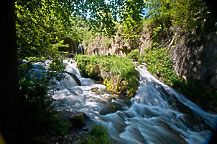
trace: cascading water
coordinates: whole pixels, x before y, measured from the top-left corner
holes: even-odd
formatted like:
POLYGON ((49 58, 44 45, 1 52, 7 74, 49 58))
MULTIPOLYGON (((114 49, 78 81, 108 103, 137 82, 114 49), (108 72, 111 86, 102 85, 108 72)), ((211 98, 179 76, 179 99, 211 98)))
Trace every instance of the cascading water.
POLYGON ((75 61, 71 60, 64 60, 64 63, 66 63, 66 79, 65 79, 58 83, 57 88, 60 89, 54 93, 53 97, 56 101, 54 102, 57 111, 62 111, 64 110, 69 111, 73 113, 86 113, 86 115, 92 119, 94 119, 102 114, 104 114, 116 111, 118 109, 122 109, 127 106, 125 101, 129 101, 127 102, 130 103, 130 100, 126 100, 124 101, 125 103, 115 100, 110 98, 112 95, 105 90, 106 86, 101 84, 95 84, 94 81, 88 78, 82 78, 80 73, 76 66, 76 65, 75 61), (77 81, 81 82, 79 86, 78 82, 77 81))
POLYGON ((132 144, 136 143, 159 144, 183 144, 187 143, 192 144, 199 144, 206 143, 211 134, 212 129, 214 129, 216 124, 217 116, 212 114, 207 113, 199 107, 190 101, 170 87, 164 84, 158 80, 147 71, 145 67, 140 66, 136 68, 140 74, 140 85, 137 93, 134 98, 131 99, 132 104, 129 109, 101 116, 100 122, 108 128, 111 138, 114 143, 132 144))
POLYGON ((140 74, 139 88, 135 97, 130 100, 124 99, 111 98, 111 94, 107 93, 103 84, 95 84, 90 78, 82 78, 78 69, 77 69, 75 61, 71 60, 63 60, 67 65, 65 70, 67 71, 65 79, 58 83, 59 90, 55 92, 53 97, 56 101, 54 103, 56 111, 69 111, 75 113, 81 112, 86 114, 89 118, 102 124, 108 129, 112 143, 123 144, 180 144, 202 144, 207 142, 216 126, 217 119, 217 115, 211 114, 206 112, 170 87, 162 83, 149 73, 144 66, 139 66, 136 68, 140 74))

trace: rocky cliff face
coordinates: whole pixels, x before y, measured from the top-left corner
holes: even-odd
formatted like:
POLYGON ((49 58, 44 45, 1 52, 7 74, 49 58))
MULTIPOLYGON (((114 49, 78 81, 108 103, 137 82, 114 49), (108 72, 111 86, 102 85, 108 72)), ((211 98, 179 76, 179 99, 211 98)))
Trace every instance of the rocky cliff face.
POLYGON ((128 46, 127 44, 121 36, 117 35, 113 36, 115 37, 109 38, 108 37, 101 35, 97 35, 88 45, 84 47, 85 50, 88 55, 97 55, 95 54, 104 55, 113 55, 126 56, 126 55, 122 50, 123 48, 127 48, 128 46))
POLYGON ((177 74, 187 80, 191 79, 192 78, 198 80, 211 87, 217 89, 217 34, 213 33, 208 35, 206 43, 198 45, 194 44, 189 44, 189 39, 188 41, 187 37, 183 36, 177 42, 174 49, 173 54, 174 67, 177 74))
MULTIPOLYGON (((185 35, 181 36, 177 34, 174 35, 165 39, 164 40, 163 45, 168 48, 168 51, 172 49, 172 56, 174 64, 174 69, 178 75, 186 80, 193 79, 199 80, 206 85, 211 87, 217 89, 217 33, 211 33, 207 35, 205 42, 200 42, 203 44, 192 43, 190 39, 188 39, 185 35)), ((121 34, 117 35, 110 39, 109 39, 104 36, 97 36, 89 45, 85 47, 86 51, 89 55, 93 55, 97 54, 102 55, 106 55, 113 54, 121 56, 126 56, 126 53, 123 51, 128 49, 129 45, 122 37, 121 34)), ((144 24, 140 39, 141 44, 138 48, 141 54, 144 50, 144 48, 151 46, 152 42, 151 38, 150 29, 144 24)))
MULTIPOLYGON (((185 35, 181 36, 177 33, 163 40, 163 42, 157 42, 163 44, 167 49, 167 53, 170 49, 172 52, 172 57, 174 64, 174 68, 176 72, 178 75, 186 80, 188 80, 192 79, 201 81, 203 83, 208 86, 212 88, 217 89, 217 36, 216 32, 210 33, 205 36, 205 40, 191 42, 194 40, 190 39, 185 35)), ((140 49, 141 53, 143 51, 145 47, 151 46, 152 43, 151 36, 149 29, 144 25, 140 40, 142 41, 140 49)))
MULTIPOLYGON (((126 40, 124 39, 122 30, 119 30, 116 34, 116 35, 110 38, 106 36, 100 34, 95 36, 94 39, 89 42, 88 45, 84 46, 85 52, 86 53, 89 55, 93 55, 97 54, 102 55, 111 55, 126 56, 126 53, 129 52, 130 48, 130 43, 126 40)), ((151 43, 150 30, 145 23, 143 26, 143 30, 140 35, 140 36, 137 41, 138 42, 140 46, 136 49, 139 49, 141 53, 143 52, 145 47, 147 47, 151 46, 151 43)))

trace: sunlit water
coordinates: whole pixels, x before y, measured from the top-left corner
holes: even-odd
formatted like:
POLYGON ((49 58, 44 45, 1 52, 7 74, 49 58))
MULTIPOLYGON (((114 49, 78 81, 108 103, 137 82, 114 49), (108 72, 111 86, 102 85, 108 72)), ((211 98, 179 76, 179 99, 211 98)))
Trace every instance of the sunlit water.
POLYGON ((144 66, 139 66, 136 68, 140 74, 139 88, 135 97, 129 100, 127 99, 119 99, 111 98, 112 95, 105 91, 105 86, 101 84, 95 84, 94 81, 88 78, 83 78, 76 66, 76 63, 72 60, 63 60, 67 65, 65 71, 69 72, 65 74, 66 78, 57 84, 58 90, 54 93, 53 97, 56 101, 54 103, 56 111, 69 111, 74 113, 81 112, 85 113, 91 120, 101 123, 108 129, 112 143, 123 144, 187 144, 185 143, 194 144, 203 144, 207 143, 216 125, 217 119, 217 115, 211 114, 206 112, 170 87, 161 82, 149 73, 144 66), (80 81, 80 85, 75 78, 68 73, 74 74, 80 81))

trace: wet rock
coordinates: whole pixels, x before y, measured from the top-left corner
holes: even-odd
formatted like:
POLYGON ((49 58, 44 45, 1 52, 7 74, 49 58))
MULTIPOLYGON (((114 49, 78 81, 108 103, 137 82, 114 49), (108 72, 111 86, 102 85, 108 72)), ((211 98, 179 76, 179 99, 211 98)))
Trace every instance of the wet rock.
POLYGON ((69 135, 63 136, 45 136, 35 137, 33 142, 32 140, 30 143, 39 144, 78 144, 82 143, 85 138, 87 135, 84 133, 70 133, 69 135))
POLYGON ((64 119, 65 120, 69 121, 70 122, 72 126, 71 127, 72 130, 78 129, 82 129, 86 124, 86 119, 87 121, 88 117, 85 113, 77 112, 73 112, 64 110, 59 112, 60 117, 64 119))
POLYGON ((96 91, 96 93, 95 91, 96 95, 102 95, 106 93, 102 91, 96 91))
POLYGON ((82 129, 85 131, 89 131, 90 130, 86 127, 82 129))
POLYGON ((78 86, 81 86, 81 82, 80 81, 75 74, 70 73, 66 71, 64 72, 68 74, 76 81, 76 82, 78 86))
POLYGON ((97 87, 95 87, 90 89, 92 90, 90 91, 94 92, 98 91, 99 88, 97 87))
POLYGON ((115 106, 116 105, 109 104, 105 104, 104 107, 98 112, 102 115, 106 115, 107 114, 116 112, 117 110, 115 106))
POLYGON ((73 116, 69 118, 69 122, 70 121, 72 125, 72 129, 79 129, 84 128, 82 127, 86 125, 86 121, 84 120, 88 117, 83 113, 79 113, 75 115, 73 115, 73 116))

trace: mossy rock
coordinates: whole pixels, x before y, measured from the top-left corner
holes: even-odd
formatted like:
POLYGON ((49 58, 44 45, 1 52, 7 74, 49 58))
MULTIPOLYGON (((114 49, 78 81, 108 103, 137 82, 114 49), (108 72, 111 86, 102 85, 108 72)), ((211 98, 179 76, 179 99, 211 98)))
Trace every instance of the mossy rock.
MULTIPOLYGON (((94 79, 95 80, 99 80, 108 88, 105 88, 113 94, 117 94, 121 96, 131 98, 135 93, 138 87, 139 75, 138 71, 135 70, 135 67, 133 63, 130 59, 126 57, 108 56, 95 56, 79 55, 75 57, 75 59, 78 63, 78 67, 81 71, 83 75, 94 79)), ((93 91, 97 91, 95 90, 93 89, 93 91)))
POLYGON ((99 88, 97 87, 93 87, 95 88, 91 88, 92 93, 93 92, 97 92, 99 88))
POLYGON ((79 129, 83 128, 86 124, 85 118, 86 120, 87 116, 83 113, 78 113, 80 114, 73 115, 73 116, 69 118, 69 122, 70 121, 72 125, 72 129, 79 129))

